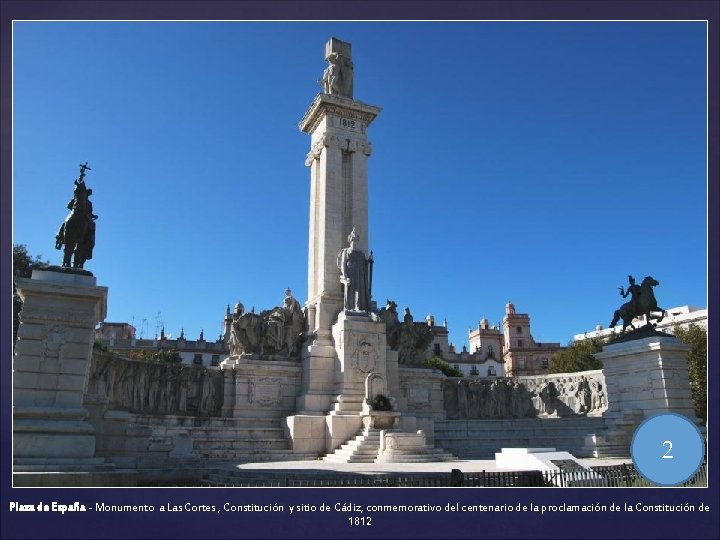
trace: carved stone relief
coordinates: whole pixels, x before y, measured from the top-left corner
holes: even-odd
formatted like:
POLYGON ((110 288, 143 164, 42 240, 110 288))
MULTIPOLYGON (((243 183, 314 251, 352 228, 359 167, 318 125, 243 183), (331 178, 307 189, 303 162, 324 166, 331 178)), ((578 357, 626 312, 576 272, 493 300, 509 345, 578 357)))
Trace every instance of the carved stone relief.
POLYGON ((489 379, 448 379, 443 382, 444 403, 448 418, 517 418, 539 416, 565 416, 599 414, 608 408, 603 373, 593 372, 573 374, 562 374, 558 376, 534 376, 528 377, 489 379))
POLYGON ((106 354, 93 353, 87 392, 106 399, 109 408, 149 414, 168 414, 210 416, 219 416, 223 398, 223 372, 198 366, 188 366, 176 363, 163 363, 131 360, 106 354))
POLYGON ((278 405, 281 400, 281 380, 274 378, 265 377, 263 378, 254 378, 249 380, 248 401, 255 404, 267 406, 278 405))

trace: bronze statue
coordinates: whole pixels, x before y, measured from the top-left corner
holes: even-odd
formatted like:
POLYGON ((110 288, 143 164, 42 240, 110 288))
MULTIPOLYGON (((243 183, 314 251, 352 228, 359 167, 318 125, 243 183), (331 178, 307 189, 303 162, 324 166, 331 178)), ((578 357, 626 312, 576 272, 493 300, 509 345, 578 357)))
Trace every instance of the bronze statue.
POLYGON ((646 276, 638 287, 635 283, 634 277, 629 276, 630 285, 625 292, 621 286, 620 291, 623 298, 630 294, 633 298, 628 302, 624 303, 615 313, 609 327, 613 328, 622 317, 623 325, 622 332, 624 333, 628 325, 635 331, 635 327, 631 321, 637 317, 645 315, 646 326, 652 326, 651 318, 660 322, 667 313, 663 308, 659 307, 652 288, 660 284, 652 276, 646 276), (660 312, 659 316, 654 314, 660 312))
POLYGON ((639 312, 639 298, 641 293, 640 286, 635 283, 635 279, 632 275, 628 275, 629 284, 627 290, 624 290, 623 287, 619 287, 620 293, 623 298, 625 298, 629 295, 631 295, 631 302, 634 312, 639 312))
POLYGON ((74 182, 75 186, 73 197, 67 206, 70 213, 61 225, 56 237, 56 250, 64 247, 64 251, 62 267, 82 269, 86 261, 92 258, 92 254, 95 242, 95 221, 98 216, 93 213, 92 202, 88 199, 92 193, 92 189, 87 188, 84 179, 87 170, 91 170, 86 163, 80 165, 80 175, 74 182))

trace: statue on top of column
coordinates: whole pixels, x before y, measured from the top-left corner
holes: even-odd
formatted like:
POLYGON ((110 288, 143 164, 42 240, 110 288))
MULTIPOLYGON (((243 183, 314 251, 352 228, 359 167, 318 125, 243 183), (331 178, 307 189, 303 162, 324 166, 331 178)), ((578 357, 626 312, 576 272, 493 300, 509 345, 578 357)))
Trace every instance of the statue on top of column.
POLYGON ((342 41, 336 38, 332 38, 326 43, 325 53, 325 57, 329 64, 325 70, 321 81, 317 81, 321 84, 325 93, 353 99, 353 64, 351 60, 351 44, 342 41))
POLYGON ((74 182, 74 187, 73 197, 66 207, 71 211, 61 225, 56 237, 56 249, 64 249, 62 267, 78 269, 82 269, 86 261, 92 258, 95 241, 95 221, 98 216, 93 213, 92 203, 89 199, 93 189, 87 188, 84 179, 86 175, 86 171, 91 170, 87 162, 80 165, 80 175, 74 182))

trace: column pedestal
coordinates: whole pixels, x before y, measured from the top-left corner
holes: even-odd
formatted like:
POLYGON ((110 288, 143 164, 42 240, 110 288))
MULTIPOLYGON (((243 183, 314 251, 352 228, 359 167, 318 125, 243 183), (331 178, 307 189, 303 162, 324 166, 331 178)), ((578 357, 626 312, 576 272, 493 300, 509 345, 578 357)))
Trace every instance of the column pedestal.
POLYGON ((629 456, 632 437, 639 424, 646 418, 671 411, 683 415, 696 422, 688 373, 687 360, 688 346, 681 343, 675 338, 658 336, 608 345, 595 357, 603 363, 608 409, 603 415, 606 421, 607 433, 596 441, 598 456, 629 456))
POLYGON ((88 421, 89 413, 82 403, 87 386, 96 326, 106 316, 107 287, 97 287, 94 276, 75 273, 33 270, 32 279, 16 278, 17 290, 23 302, 13 364, 14 401, 13 406, 13 458, 16 468, 46 470, 48 465, 56 464, 61 471, 63 467, 73 469, 84 464, 91 467, 99 464, 95 456, 95 439, 92 426, 88 421))

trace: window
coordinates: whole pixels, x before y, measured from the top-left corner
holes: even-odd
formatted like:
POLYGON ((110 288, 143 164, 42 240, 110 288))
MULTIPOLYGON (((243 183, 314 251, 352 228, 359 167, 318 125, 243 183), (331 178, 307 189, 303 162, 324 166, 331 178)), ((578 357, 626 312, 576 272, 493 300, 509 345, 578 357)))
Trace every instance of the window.
POLYGON ((488 376, 496 376, 496 371, 494 366, 489 366, 488 369, 488 376))
POLYGON ((518 347, 522 348, 523 346, 523 340, 518 340, 518 347))
POLYGON ((548 367, 549 362, 547 358, 543 358, 542 357, 541 362, 542 369, 547 369, 548 367))
POLYGON ((214 354, 212 355, 211 366, 218 366, 219 364, 220 359, 220 355, 216 354, 214 354))
POLYGON ((518 369, 525 369, 526 365, 525 358, 518 358, 517 363, 517 365, 518 369))
POLYGON ((434 353, 435 355, 439 355, 441 354, 440 343, 434 343, 434 353))
POLYGON ((477 376, 480 374, 476 365, 472 365, 470 371, 470 375, 473 376, 477 376))
POLYGON ((203 363, 203 356, 201 353, 197 353, 194 355, 193 364, 198 365, 202 365, 203 363))
POLYGON ((517 326, 516 328, 516 332, 519 334, 523 333, 522 332, 522 328, 521 326, 517 326))

